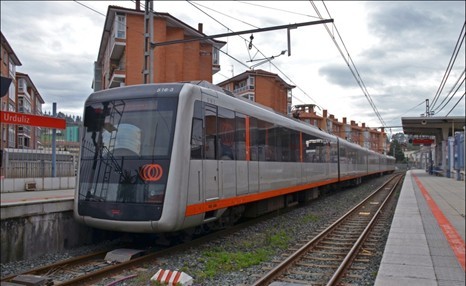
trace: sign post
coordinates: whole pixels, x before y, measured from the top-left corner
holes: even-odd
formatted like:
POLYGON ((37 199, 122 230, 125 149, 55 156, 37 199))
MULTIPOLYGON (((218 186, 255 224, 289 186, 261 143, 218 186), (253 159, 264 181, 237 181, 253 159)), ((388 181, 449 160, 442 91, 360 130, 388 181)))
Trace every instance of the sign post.
POLYGON ((15 112, 1 111, 0 123, 6 124, 21 125, 41 127, 48 128, 62 129, 66 129, 66 120, 64 119, 57 118, 46 116, 42 116, 20 113, 15 112))
POLYGON ((45 116, 41 116, 28 114, 13 112, 2 111, 0 118, 0 123, 5 124, 32 126, 48 128, 53 128, 52 135, 52 177, 56 177, 56 129, 66 129, 66 120, 64 119, 56 118, 56 104, 54 101, 53 106, 53 117, 45 116))

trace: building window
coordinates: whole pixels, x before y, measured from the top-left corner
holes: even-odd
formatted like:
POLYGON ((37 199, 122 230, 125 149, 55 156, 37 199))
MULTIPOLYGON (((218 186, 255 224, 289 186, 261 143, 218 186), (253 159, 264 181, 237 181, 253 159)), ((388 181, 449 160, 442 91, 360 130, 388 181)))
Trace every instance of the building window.
POLYGON ((116 29, 116 38, 126 39, 126 17, 123 15, 117 15, 116 17, 116 21, 115 25, 116 29))
POLYGON ((16 67, 13 63, 13 61, 10 57, 9 59, 9 72, 12 79, 13 77, 13 80, 16 76, 16 67))
POLYGON ((22 93, 26 92, 27 88, 26 85, 26 81, 23 79, 19 79, 18 82, 18 91, 20 92, 24 92, 22 93))
POLYGON ((14 139, 15 135, 14 127, 13 125, 9 125, 8 130, 8 147, 13 148, 15 147, 15 137, 14 139))
POLYGON ((219 50, 217 48, 213 47, 212 50, 212 64, 215 65, 219 65, 219 50))
POLYGON ((249 76, 248 79, 248 85, 249 85, 251 89, 253 89, 255 84, 254 85, 255 80, 254 76, 249 76))

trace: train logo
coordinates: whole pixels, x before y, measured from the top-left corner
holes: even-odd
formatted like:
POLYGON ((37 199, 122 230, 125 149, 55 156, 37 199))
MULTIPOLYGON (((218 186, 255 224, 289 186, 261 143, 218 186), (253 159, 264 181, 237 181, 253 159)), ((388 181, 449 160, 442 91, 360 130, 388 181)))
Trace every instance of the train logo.
POLYGON ((141 178, 145 181, 154 182, 160 180, 163 174, 163 170, 161 166, 158 164, 147 164, 143 166, 142 166, 139 173, 141 178))

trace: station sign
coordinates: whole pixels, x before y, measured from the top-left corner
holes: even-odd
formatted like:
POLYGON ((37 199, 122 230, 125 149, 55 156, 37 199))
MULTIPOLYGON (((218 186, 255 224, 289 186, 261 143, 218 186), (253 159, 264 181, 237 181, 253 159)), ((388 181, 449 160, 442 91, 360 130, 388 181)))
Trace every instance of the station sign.
POLYGON ((417 145, 421 145, 419 144, 426 145, 430 145, 434 143, 434 139, 422 138, 414 138, 416 139, 412 139, 412 144, 417 145))
POLYGON ((20 125, 41 127, 48 128, 62 129, 66 129, 66 120, 64 119, 46 116, 41 116, 21 113, 2 111, 0 119, 0 123, 7 124, 20 125))

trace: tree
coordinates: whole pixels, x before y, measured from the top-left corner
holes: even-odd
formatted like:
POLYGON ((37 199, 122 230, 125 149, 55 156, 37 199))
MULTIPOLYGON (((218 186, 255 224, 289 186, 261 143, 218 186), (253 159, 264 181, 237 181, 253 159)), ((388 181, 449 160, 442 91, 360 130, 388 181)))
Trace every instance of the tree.
POLYGON ((389 155, 395 157, 397 163, 398 162, 405 162, 405 157, 402 149, 402 145, 395 139, 391 141, 389 155))

